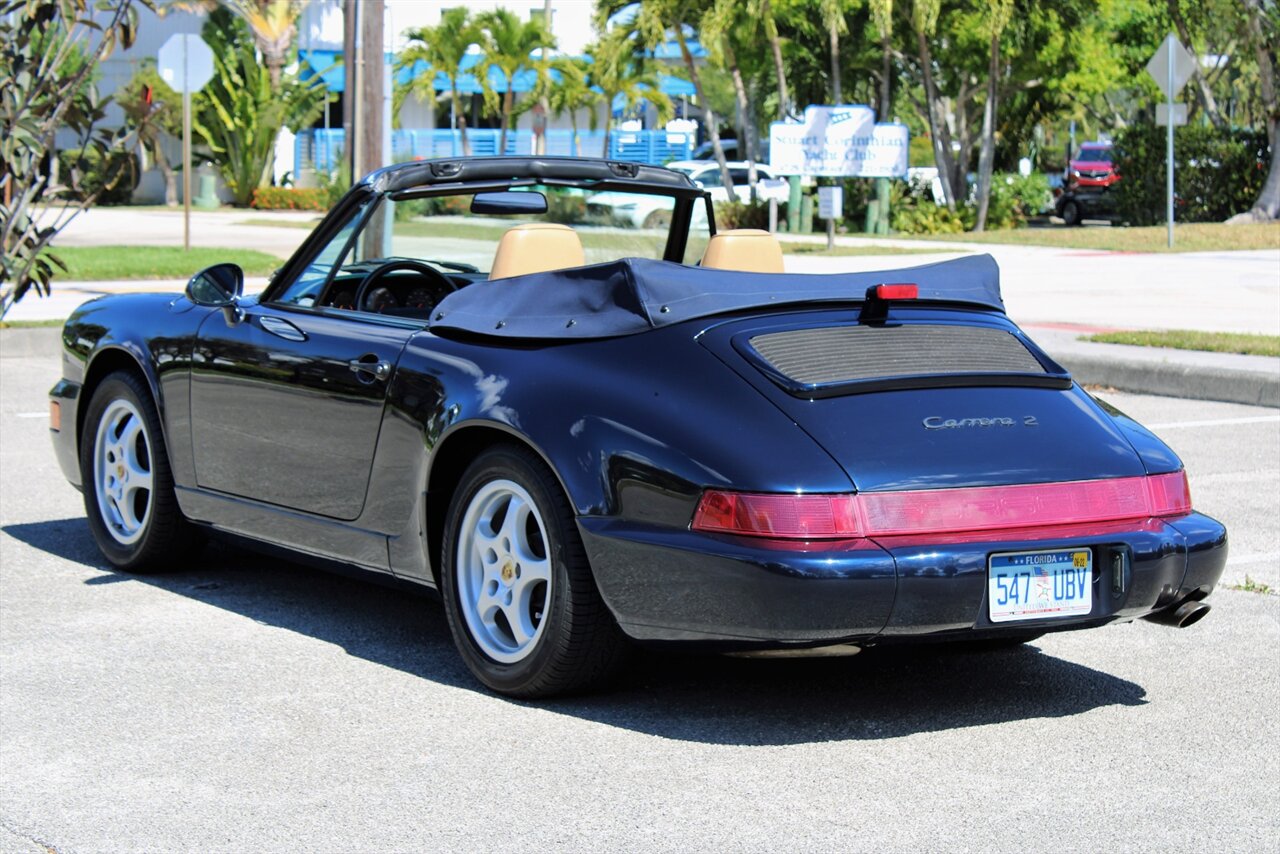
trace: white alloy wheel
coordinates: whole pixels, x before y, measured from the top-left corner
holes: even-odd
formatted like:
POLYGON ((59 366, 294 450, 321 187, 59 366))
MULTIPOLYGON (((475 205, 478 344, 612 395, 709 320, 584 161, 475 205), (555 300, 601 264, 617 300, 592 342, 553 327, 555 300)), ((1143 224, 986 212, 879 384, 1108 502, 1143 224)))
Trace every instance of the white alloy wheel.
POLYGON ((151 442, 143 416, 130 401, 118 397, 109 403, 102 413, 95 436, 93 455, 93 475, 100 518, 112 538, 122 545, 130 546, 142 537, 151 516, 153 485, 151 442))
POLYGON ((459 538, 454 568, 459 604, 471 638, 487 657, 504 665, 519 662, 532 653, 544 631, 551 602, 553 576, 545 524, 529 491, 511 480, 498 479, 483 484, 467 505, 458 533, 459 538))

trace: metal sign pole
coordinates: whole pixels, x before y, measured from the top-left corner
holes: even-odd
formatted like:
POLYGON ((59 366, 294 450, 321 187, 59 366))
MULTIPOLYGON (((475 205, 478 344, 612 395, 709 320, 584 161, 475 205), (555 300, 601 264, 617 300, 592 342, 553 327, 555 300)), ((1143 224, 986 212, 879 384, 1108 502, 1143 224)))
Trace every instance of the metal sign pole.
POLYGON ((184 47, 183 56, 183 190, 184 214, 184 251, 190 251, 190 218, 192 183, 191 178, 191 107, 190 80, 188 64, 187 39, 184 35, 183 42, 184 47))
POLYGON ((1172 47, 1168 50, 1167 69, 1167 77, 1168 85, 1166 90, 1168 109, 1167 138, 1167 202, 1166 206, 1167 226, 1167 242, 1168 248, 1174 248, 1174 107, 1173 97, 1175 89, 1174 83, 1175 67, 1175 52, 1172 47))

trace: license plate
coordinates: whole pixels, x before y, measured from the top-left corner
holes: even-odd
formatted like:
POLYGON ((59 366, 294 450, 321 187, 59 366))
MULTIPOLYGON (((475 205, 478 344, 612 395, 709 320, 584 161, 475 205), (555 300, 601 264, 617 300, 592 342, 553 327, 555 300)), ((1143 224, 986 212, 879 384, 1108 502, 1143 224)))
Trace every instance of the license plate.
POLYGON ((1089 614, 1092 607, 1092 552, 1087 549, 994 553, 989 560, 988 596, 990 621, 997 622, 1040 619, 1089 614))

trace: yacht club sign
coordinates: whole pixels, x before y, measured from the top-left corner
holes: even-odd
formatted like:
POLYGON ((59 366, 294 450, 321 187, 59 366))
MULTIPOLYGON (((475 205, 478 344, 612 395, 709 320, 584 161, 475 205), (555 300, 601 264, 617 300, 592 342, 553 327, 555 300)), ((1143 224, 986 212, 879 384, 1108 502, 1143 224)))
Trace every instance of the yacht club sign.
POLYGON ((903 177, 907 173, 909 133, 905 124, 876 123, 874 112, 864 105, 808 106, 801 122, 774 122, 770 129, 770 167, 775 174, 823 177, 903 177))

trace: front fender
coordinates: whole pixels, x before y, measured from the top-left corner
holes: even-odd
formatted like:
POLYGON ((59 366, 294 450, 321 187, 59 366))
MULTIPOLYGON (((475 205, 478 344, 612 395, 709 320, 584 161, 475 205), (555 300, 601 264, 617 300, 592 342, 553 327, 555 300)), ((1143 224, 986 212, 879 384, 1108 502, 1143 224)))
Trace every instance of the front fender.
POLYGON ((70 316, 63 330, 63 380, 81 385, 74 424, 77 447, 84 430, 84 413, 98 383, 112 371, 124 368, 136 370, 145 378, 158 411, 175 481, 180 486, 195 485, 194 468, 190 446, 189 385, 190 356, 196 329, 212 309, 196 306, 184 297, 173 294, 138 293, 108 296, 85 303, 70 316))

